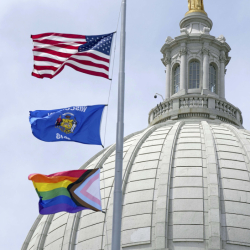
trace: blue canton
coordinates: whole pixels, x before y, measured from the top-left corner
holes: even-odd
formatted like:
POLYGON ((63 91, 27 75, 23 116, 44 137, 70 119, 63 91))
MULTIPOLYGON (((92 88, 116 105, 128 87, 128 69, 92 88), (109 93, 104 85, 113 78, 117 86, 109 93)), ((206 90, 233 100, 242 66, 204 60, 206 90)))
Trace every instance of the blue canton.
POLYGON ((95 36, 86 36, 86 39, 87 43, 82 45, 78 47, 78 52, 84 52, 90 50, 94 50, 98 51, 107 55, 110 55, 111 48, 113 36, 114 33, 110 33, 112 34, 99 35, 95 36))

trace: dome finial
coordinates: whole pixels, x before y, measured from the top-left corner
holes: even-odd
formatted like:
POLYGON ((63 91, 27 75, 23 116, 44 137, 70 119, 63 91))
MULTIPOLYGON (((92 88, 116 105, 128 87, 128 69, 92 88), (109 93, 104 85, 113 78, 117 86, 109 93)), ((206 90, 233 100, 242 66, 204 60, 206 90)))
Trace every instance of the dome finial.
POLYGON ((186 15, 191 13, 196 12, 202 13, 206 15, 208 14, 204 11, 204 7, 203 0, 188 0, 188 6, 189 10, 186 14, 186 15))

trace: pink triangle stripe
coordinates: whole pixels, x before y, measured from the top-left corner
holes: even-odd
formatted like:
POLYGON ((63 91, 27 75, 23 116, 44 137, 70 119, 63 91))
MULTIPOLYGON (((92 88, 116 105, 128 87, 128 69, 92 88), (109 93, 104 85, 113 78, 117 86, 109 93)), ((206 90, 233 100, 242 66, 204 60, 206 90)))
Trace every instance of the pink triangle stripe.
POLYGON ((79 192, 89 199, 101 206, 101 202, 100 200, 89 193, 88 194, 87 190, 92 184, 92 183, 98 179, 99 179, 99 175, 100 174, 96 175, 83 187, 83 189, 79 192))

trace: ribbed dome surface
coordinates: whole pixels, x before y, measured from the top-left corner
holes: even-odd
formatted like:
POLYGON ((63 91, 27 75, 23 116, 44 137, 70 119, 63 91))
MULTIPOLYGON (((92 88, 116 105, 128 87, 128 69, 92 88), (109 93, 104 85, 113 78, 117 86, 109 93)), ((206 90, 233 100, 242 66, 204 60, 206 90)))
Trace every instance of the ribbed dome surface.
MULTIPOLYGON (((152 126, 144 130, 126 137, 124 141, 123 189, 124 195, 122 217, 122 249, 168 250, 200 250, 209 249, 242 250, 250 249, 250 182, 249 177, 250 167, 249 163, 250 155, 250 132, 222 122, 218 120, 185 120, 169 121, 152 126)), ((83 168, 98 168, 102 167, 101 180, 102 205, 107 214, 88 211, 83 211, 77 214, 60 213, 48 216, 38 216, 23 245, 22 250, 106 250, 111 249, 113 198, 113 193, 115 158, 115 144, 102 151, 81 167, 83 168)))

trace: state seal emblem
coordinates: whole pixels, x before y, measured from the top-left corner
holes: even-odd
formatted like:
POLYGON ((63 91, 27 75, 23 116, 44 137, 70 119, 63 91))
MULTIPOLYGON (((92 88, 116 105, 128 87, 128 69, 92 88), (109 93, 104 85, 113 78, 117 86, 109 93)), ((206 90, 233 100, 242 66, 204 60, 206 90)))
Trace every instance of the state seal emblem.
POLYGON ((77 125, 77 123, 76 119, 72 113, 66 113, 64 114, 59 116, 56 121, 55 123, 55 127, 60 129, 63 132, 67 134, 73 133, 77 125))

